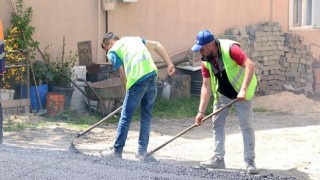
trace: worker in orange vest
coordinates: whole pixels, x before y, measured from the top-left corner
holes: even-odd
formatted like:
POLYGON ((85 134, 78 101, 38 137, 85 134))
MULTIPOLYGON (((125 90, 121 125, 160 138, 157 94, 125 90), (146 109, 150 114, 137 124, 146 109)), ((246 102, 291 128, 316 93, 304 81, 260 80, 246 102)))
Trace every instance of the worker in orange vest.
MULTIPOLYGON (((4 43, 4 39, 3 28, 2 23, 0 18, 0 82, 2 79, 2 77, 5 70, 5 60, 4 43)), ((3 113, 1 103, 0 101, 0 145, 2 144, 3 136, 3 113)))

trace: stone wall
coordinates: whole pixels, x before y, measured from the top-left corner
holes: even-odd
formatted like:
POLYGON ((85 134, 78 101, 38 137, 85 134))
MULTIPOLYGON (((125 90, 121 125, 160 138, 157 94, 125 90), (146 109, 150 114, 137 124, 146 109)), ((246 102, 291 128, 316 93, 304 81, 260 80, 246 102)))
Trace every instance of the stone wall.
POLYGON ((303 37, 289 33, 283 33, 278 22, 269 22, 253 26, 249 26, 241 28, 227 30, 224 35, 220 36, 221 39, 231 39, 239 42, 242 48, 249 58, 255 62, 258 85, 256 92, 257 95, 264 95, 282 91, 285 90, 297 93, 312 94, 315 92, 315 87, 319 88, 318 91, 320 91, 320 80, 314 81, 314 72, 319 73, 316 75, 320 78, 319 71, 314 71, 312 66, 314 59, 311 52, 307 50, 307 45, 303 44, 303 37), (317 85, 314 84, 316 81, 317 85))

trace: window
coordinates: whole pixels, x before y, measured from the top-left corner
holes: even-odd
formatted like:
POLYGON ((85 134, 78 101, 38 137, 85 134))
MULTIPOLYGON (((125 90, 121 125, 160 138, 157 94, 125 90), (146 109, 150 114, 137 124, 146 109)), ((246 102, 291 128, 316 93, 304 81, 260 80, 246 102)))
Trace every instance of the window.
POLYGON ((289 29, 305 29, 320 28, 320 12, 319 14, 320 6, 320 1, 318 0, 290 0, 289 3, 289 29))

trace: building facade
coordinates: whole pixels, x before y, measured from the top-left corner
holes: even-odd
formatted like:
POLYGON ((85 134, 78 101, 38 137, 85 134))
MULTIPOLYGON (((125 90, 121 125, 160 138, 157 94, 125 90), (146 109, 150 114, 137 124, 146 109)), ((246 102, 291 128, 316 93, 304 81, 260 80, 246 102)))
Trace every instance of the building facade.
MULTIPOLYGON (((273 0, 229 0, 225 1, 213 0, 141 0, 70 0, 66 1, 62 0, 48 0, 44 1, 34 0, 25 0, 25 6, 31 6, 33 9, 33 19, 32 24, 36 29, 34 39, 40 42, 40 48, 42 49, 52 43, 55 48, 61 47, 63 35, 66 37, 67 48, 71 50, 77 50, 77 43, 84 41, 91 41, 92 55, 92 61, 96 63, 105 62, 104 52, 100 48, 101 40, 107 31, 112 31, 122 36, 141 36, 145 38, 160 41, 167 49, 170 55, 184 50, 190 48, 194 41, 196 33, 200 30, 205 29, 209 29, 216 35, 220 35, 224 33, 226 29, 233 28, 243 27, 269 21, 279 22, 284 32, 291 32, 304 37, 304 41, 312 51, 315 58, 319 58, 320 46, 319 11, 319 2, 315 0, 283 0, 279 1, 273 0)), ((0 16, 6 29, 10 23, 10 10, 7 0, 0 0, 0 16)))

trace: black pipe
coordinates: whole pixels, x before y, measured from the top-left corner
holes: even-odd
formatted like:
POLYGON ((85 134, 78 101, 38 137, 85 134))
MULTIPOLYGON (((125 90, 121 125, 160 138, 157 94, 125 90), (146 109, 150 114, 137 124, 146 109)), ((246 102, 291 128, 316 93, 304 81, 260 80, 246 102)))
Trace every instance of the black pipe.
MULTIPOLYGON (((106 30, 105 34, 109 33, 108 32, 108 11, 106 11, 106 28, 105 26, 106 30)), ((105 61, 108 62, 109 61, 106 55, 105 57, 105 61)), ((104 54, 107 55, 107 53, 104 54)))
POLYGON ((106 33, 108 33, 108 11, 106 11, 106 33))

